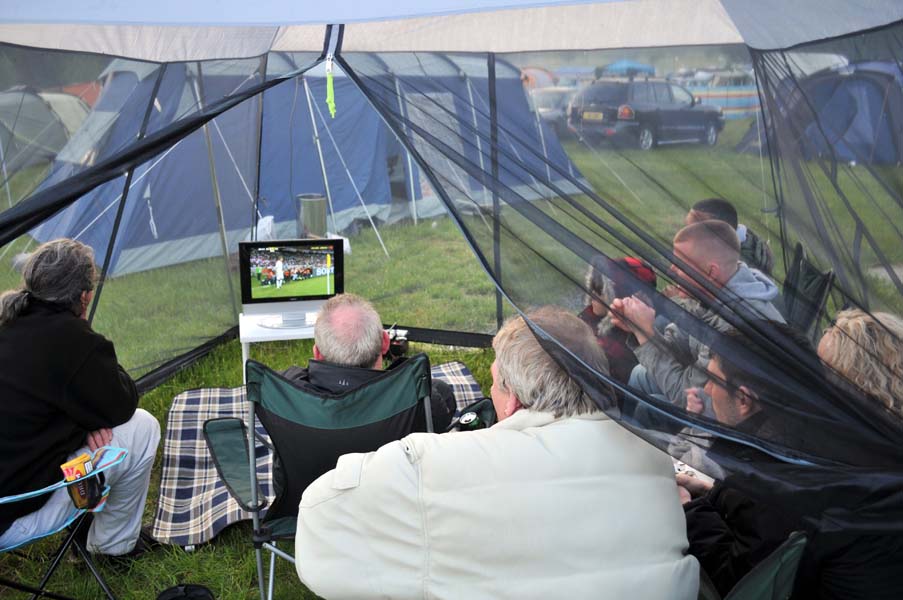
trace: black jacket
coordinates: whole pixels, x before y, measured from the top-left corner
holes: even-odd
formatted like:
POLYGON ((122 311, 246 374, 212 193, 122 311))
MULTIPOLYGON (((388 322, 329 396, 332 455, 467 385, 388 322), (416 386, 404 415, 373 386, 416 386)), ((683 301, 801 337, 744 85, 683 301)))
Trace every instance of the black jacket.
MULTIPOLYGON (((792 531, 806 529, 780 508, 754 500, 732 487, 729 478, 723 482, 717 482, 707 494, 685 505, 689 552, 696 557, 722 596, 726 595, 741 578, 785 541, 792 531)), ((808 541, 801 560, 792 597, 796 599, 877 599, 903 599, 903 536, 883 535, 869 536, 845 533, 829 533, 807 530, 808 541)), ((738 425, 738 429, 765 439, 780 438, 780 433, 761 411, 738 425)))
MULTIPOLYGON (((20 317, 0 327, 0 443, 0 497, 32 491, 59 481, 62 477, 60 466, 72 452, 84 445, 87 433, 102 428, 111 428, 129 420, 137 407, 138 395, 134 382, 118 363, 112 343, 92 330, 88 323, 65 308, 31 299, 30 305, 20 317)), ((0 506, 0 532, 5 531, 11 522, 40 508, 48 500, 46 495, 27 501, 0 506)))

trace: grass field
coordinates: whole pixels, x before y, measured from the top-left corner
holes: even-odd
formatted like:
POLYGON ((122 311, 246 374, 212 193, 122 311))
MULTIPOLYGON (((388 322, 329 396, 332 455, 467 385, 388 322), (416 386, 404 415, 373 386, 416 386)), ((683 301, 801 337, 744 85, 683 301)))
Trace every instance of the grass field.
MULTIPOLYGON (((572 236, 615 255, 626 253, 615 232, 642 249, 638 236, 613 216, 616 211, 666 245, 681 225, 688 206, 702 197, 723 196, 736 202, 742 221, 771 242, 777 258, 777 280, 783 280, 782 256, 769 166, 755 156, 731 151, 746 129, 744 122, 729 122, 716 148, 687 145, 665 146, 646 153, 631 148, 588 147, 571 140, 564 143, 567 153, 604 203, 579 195, 573 201, 611 228, 611 233, 592 223, 572 205, 559 199, 534 203, 540 211, 565 227, 567 232, 547 234, 509 206, 503 208, 503 284, 522 308, 552 302, 574 307, 582 300, 573 282, 582 279, 584 265, 562 244, 572 236)), ((380 227, 388 255, 384 253, 374 231, 367 226, 351 239, 353 252, 345 256, 346 290, 366 296, 375 304, 385 323, 491 333, 495 326, 495 289, 451 218, 380 227)), ((238 268, 224 259, 208 259, 110 279, 105 284, 93 326, 115 341, 120 359, 136 378, 172 356, 197 346, 235 324, 238 304, 238 268)), ((124 571, 103 570, 121 598, 152 599, 159 590, 177 582, 197 582, 210 586, 219 599, 253 599, 256 581, 247 526, 238 525, 192 554, 173 547, 160 550, 124 571)), ((188 388, 240 385, 240 346, 233 340, 144 396, 141 404, 163 422, 173 396, 188 388)), ((875 181, 857 177, 861 172, 843 169, 835 182, 850 194, 891 262, 903 262, 903 244, 899 244, 899 220, 886 217, 899 211, 875 181)), ((455 359, 465 361, 488 393, 492 350, 467 350, 415 345, 414 350, 426 350, 434 364, 455 359)), ((306 363, 311 353, 310 342, 260 344, 252 346, 252 357, 276 368, 306 363)), ((97 598, 97 590, 85 573, 66 563, 57 578, 58 590, 80 598, 97 598)), ((311 598, 288 565, 280 562, 278 598, 311 598)), ((479 216, 468 216, 465 223, 491 265, 493 232, 479 216)), ((836 195, 826 194, 828 206, 842 231, 850 232, 855 220, 836 195)), ((15 556, 4 556, 0 575, 20 574, 33 579, 38 570, 15 556)), ((900 296, 890 285, 871 279, 868 284, 886 305, 900 307, 900 296)), ((0 272, 0 288, 14 287, 19 276, 4 267, 0 272)), ((24 237, 3 249, 6 259, 30 246, 24 237)), ((900 168, 888 167, 884 172, 887 180, 903 190, 900 168)), ((827 193, 836 183, 815 174, 811 186, 827 193)), ((157 464, 145 520, 152 517, 159 471, 157 464)), ((870 248, 863 248, 863 264, 872 264, 876 259, 870 248)), ((28 182, 16 182, 25 190, 28 182)))
POLYGON ((256 299, 287 298, 296 297, 305 297, 330 294, 334 289, 334 278, 330 276, 322 276, 293 281, 287 278, 281 287, 277 288, 275 284, 266 285, 253 279, 251 281, 251 298, 256 299))

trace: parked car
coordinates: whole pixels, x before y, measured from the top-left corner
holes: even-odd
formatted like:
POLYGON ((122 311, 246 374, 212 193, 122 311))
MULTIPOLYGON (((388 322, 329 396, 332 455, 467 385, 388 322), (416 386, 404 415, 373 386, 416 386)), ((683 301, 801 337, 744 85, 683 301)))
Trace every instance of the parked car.
POLYGON ((577 88, 565 87, 545 87, 530 90, 530 98, 534 108, 538 112, 540 119, 555 131, 559 136, 567 132, 567 109, 570 101, 577 92, 577 88))
POLYGON ((686 142, 699 142, 714 147, 724 126, 724 118, 719 107, 700 104, 685 87, 659 79, 600 79, 577 93, 568 108, 568 127, 577 134, 591 140, 606 139, 635 143, 640 149, 648 150, 659 144, 686 142))

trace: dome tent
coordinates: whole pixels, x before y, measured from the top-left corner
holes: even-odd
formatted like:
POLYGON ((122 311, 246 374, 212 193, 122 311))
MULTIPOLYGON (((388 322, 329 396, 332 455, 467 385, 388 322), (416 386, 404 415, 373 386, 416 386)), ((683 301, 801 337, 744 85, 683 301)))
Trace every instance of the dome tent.
MULTIPOLYGON (((898 275, 901 200, 893 171, 852 171, 829 155, 810 157, 800 145, 799 115, 781 113, 778 87, 799 77, 795 66, 808 52, 845 54, 853 62, 898 54, 903 7, 895 2, 870 2, 867 9, 847 2, 776 2, 638 0, 621 2, 525 3, 515 7, 499 2, 371 5, 335 4, 299 14, 288 3, 272 2, 250 8, 237 3, 135 6, 112 18, 92 7, 37 13, 31 6, 15 7, 0 28, 0 42, 68 52, 95 52, 166 67, 147 86, 135 85, 135 99, 144 98, 145 111, 120 142, 0 214, 3 242, 14 242, 70 205, 88 210, 89 192, 109 188, 116 203, 102 218, 110 221, 109 236, 96 250, 105 268, 128 241, 126 212, 146 205, 143 193, 129 193, 131 182, 180 140, 196 137, 201 154, 220 133, 247 152, 250 171, 244 179, 256 203, 262 204, 260 189, 294 170, 262 172, 267 93, 285 87, 317 63, 334 61, 393 135, 441 202, 475 258, 472 264, 454 267, 455 251, 442 256, 449 270, 423 273, 415 283, 397 283, 412 264, 384 261, 381 251, 354 255, 362 271, 383 271, 387 288, 348 288, 375 297, 384 317, 435 335, 451 328, 458 334, 490 334, 504 314, 505 300, 518 311, 549 302, 579 309, 588 290, 582 277, 596 254, 641 256, 653 265, 661 280, 682 285, 741 333, 745 343, 726 341, 728 349, 782 390, 767 408, 794 433, 780 439, 757 436, 664 402, 586 368, 561 344, 536 331, 554 355, 610 415, 649 441, 675 454, 681 444, 703 449, 715 438, 730 442, 704 451, 724 474, 743 476, 751 494, 782 504, 826 528, 900 530, 903 509, 892 491, 900 487, 900 415, 869 403, 854 388, 821 375, 816 363, 670 252, 670 240, 690 205, 698 199, 719 194, 736 203, 745 222, 774 243, 786 273, 787 249, 801 241, 818 267, 838 273, 829 309, 848 305, 900 311, 903 288, 898 275), (548 66, 596 50, 660 49, 672 66, 684 59, 674 48, 744 45, 758 76, 771 155, 757 158, 697 147, 658 148, 647 154, 568 142, 560 145, 576 169, 544 152, 546 132, 528 135, 513 117, 514 96, 503 97, 500 74, 522 54, 544 55, 548 66), (166 117, 156 107, 167 76, 194 62, 204 89, 204 104, 166 117), (442 309, 416 314, 402 299, 412 285, 434 294, 458 310, 477 307, 466 324, 442 309), (212 73, 244 63, 268 75, 239 89, 214 85, 212 73), (455 86, 438 56, 466 56, 470 86, 455 86), (277 75, 260 66, 279 53, 296 53, 297 70, 277 75), (456 277, 481 268, 489 275, 498 296, 456 277), (420 76, 395 75, 393 60, 408 61, 420 76), (616 385, 621 400, 613 405, 602 384, 616 385), (240 125, 234 131, 224 127, 234 116, 240 125), (57 23, 40 22, 52 13, 57 23), (649 411, 624 410, 634 404, 649 411)), ((165 338, 164 364, 235 324, 227 257, 234 248, 213 181, 230 159, 215 155, 195 177, 207 177, 211 187, 200 192, 221 232, 222 252, 193 271, 163 268, 147 275, 203 285, 210 299, 201 308, 174 302, 174 311, 156 321, 165 338)), ((127 297, 145 321, 154 321, 139 293, 126 289, 126 277, 106 280, 93 309, 98 325, 127 297)), ((720 343, 719 330, 663 295, 655 306, 672 321, 709 345, 720 343)), ((407 244, 439 247, 444 228, 400 227, 392 231, 407 244)), ((244 212, 244 230, 254 227, 255 210, 244 212)))

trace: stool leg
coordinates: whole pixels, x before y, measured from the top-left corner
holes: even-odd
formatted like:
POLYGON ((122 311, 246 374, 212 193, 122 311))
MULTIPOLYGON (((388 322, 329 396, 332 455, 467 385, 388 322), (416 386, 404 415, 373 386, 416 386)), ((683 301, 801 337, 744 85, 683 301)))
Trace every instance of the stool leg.
POLYGON ((84 547, 83 547, 77 540, 74 545, 77 552, 81 557, 95 578, 108 600, 116 600, 115 596, 100 573, 97 569, 90 555, 84 547))
MULTIPOLYGON (((53 557, 50 567, 41 580, 37 587, 42 591, 59 565, 66 551, 72 543, 84 521, 84 514, 77 518, 63 542, 58 549, 53 557)), ((39 597, 39 593, 34 593, 29 600, 35 600, 39 597)))

